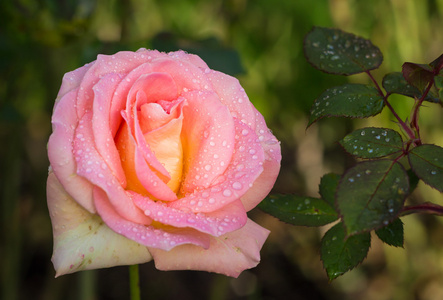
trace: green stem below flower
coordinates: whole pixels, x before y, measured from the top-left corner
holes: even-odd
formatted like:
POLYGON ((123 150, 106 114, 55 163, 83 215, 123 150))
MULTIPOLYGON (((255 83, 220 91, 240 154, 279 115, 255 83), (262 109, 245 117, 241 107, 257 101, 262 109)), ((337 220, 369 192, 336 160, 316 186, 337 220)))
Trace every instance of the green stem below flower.
POLYGON ((140 300, 141 298, 139 280, 139 266, 137 265, 130 265, 129 267, 129 271, 130 291, 130 299, 133 300, 140 300))

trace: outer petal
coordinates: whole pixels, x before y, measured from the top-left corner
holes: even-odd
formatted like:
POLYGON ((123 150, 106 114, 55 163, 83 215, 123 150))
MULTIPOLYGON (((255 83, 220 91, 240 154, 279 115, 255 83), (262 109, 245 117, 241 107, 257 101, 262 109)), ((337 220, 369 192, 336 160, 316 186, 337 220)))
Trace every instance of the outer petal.
POLYGON ((191 63, 181 59, 183 52, 172 52, 164 57, 153 60, 152 63, 153 71, 167 73, 173 78, 178 90, 179 94, 194 90, 208 90, 211 88, 211 84, 205 75, 202 69, 191 63))
POLYGON ((245 226, 240 229, 217 238, 212 236, 210 246, 207 250, 194 245, 183 245, 175 248, 170 251, 166 251, 158 249, 149 248, 155 262, 156 268, 160 270, 199 270, 219 273, 234 277, 237 277, 243 270, 255 267, 260 262, 260 250, 266 239, 269 233, 268 229, 263 228, 249 219, 245 226))
POLYGON ((206 63, 198 56, 193 54, 186 53, 185 51, 179 50, 180 51, 173 52, 169 55, 172 57, 181 61, 186 61, 198 67, 203 69, 207 69, 208 67, 206 63))
POLYGON ((213 89, 218 95, 222 103, 227 106, 232 116, 240 120, 251 128, 255 128, 255 117, 254 108, 247 95, 237 79, 221 72, 210 70, 207 74, 207 78, 211 81, 213 89))
POLYGON ((73 71, 66 73, 63 77, 62 84, 58 93, 56 102, 62 97, 70 91, 78 87, 79 87, 80 84, 85 74, 90 67, 94 65, 94 62, 87 64, 73 71))
POLYGON ((262 174, 257 178, 252 186, 241 199, 246 211, 248 211, 255 207, 271 190, 279 173, 281 160, 281 151, 279 142, 270 131, 267 127, 263 116, 254 108, 256 119, 256 132, 258 136, 258 140, 261 144, 265 153, 265 157, 262 174))
POLYGON ((53 173, 50 172, 47 183, 48 206, 52 222, 54 237, 54 251, 52 259, 56 272, 56 277, 62 275, 82 270, 110 267, 120 265, 124 265, 144 263, 150 261, 152 258, 147 248, 114 232, 96 215, 90 213, 77 204, 65 191, 53 173))
POLYGON ((76 163, 74 159, 73 144, 75 129, 79 121, 73 107, 75 107, 77 94, 77 88, 68 92, 58 103, 54 111, 52 118, 53 132, 48 142, 48 156, 53 170, 57 177, 70 195, 81 205, 91 213, 95 212, 92 196, 92 184, 76 173, 76 163))

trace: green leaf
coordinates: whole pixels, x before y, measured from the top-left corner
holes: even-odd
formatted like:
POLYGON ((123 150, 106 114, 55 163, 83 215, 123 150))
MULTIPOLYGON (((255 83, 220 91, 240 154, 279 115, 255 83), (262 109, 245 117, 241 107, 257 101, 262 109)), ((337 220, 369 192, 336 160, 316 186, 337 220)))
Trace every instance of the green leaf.
POLYGON ((405 62, 402 67, 402 72, 405 79, 409 84, 419 89, 420 91, 424 91, 429 82, 433 79, 434 76, 432 67, 428 65, 424 64, 418 64, 407 62, 405 62))
POLYGON ((334 74, 347 75, 359 73, 378 68, 381 64, 383 60, 382 54, 378 48, 372 44, 370 40, 337 29, 318 27, 314 27, 306 36, 304 42, 304 50, 307 60, 315 67, 322 71, 334 74))
POLYGON ((323 200, 327 202, 331 207, 335 207, 335 193, 340 180, 340 175, 332 173, 328 173, 330 174, 325 174, 321 179, 320 185, 319 188, 319 192, 323 200))
POLYGON ((411 150, 408 155, 410 165, 412 169, 420 179, 421 179, 427 184, 441 192, 443 192, 443 148, 436 145, 426 144, 415 147, 411 150))
POLYGON ((404 232, 403 225, 402 221, 398 218, 391 223, 390 224, 375 231, 378 237, 385 243, 392 246, 397 247, 403 247, 404 241, 404 232))
POLYGON ((325 234, 321 242, 321 258, 323 262, 323 265, 326 270, 329 280, 332 280, 336 278, 355 267, 363 261, 367 255, 371 241, 371 237, 370 233, 365 233, 352 236, 345 239, 346 235, 342 223, 338 223, 328 231, 325 234))
MULTIPOLYGON (((394 93, 404 95, 413 98, 418 98, 422 97, 422 92, 417 88, 407 83, 402 73, 400 72, 392 72, 394 73, 389 73, 384 76, 382 84, 387 93, 394 93)), ((435 103, 442 102, 431 93, 429 93, 425 98, 426 101, 435 103)))
POLYGON ((258 207, 267 213, 270 214, 284 222, 300 226, 321 226, 337 220, 337 214, 333 208, 327 203, 321 199, 306 197, 301 197, 293 195, 271 195, 261 202, 258 207))
POLYGON ((383 98, 373 86, 361 84, 344 84, 344 85, 328 89, 319 96, 314 103, 311 109, 310 119, 308 125, 309 126, 320 118, 327 116, 364 118, 376 115, 381 112, 384 106, 383 98))
POLYGON ((409 181, 405 170, 399 163, 388 160, 373 160, 362 162, 349 169, 343 176, 338 187, 336 196, 337 206, 341 217, 347 230, 347 234, 350 235, 383 227, 388 224, 397 217, 403 206, 405 198, 408 194, 409 188, 409 181))
POLYGON ((393 154, 402 151, 403 147, 403 142, 400 134, 396 131, 391 129, 383 128, 368 127, 366 128, 359 129, 345 136, 339 143, 348 153, 360 158, 378 158, 393 154))
POLYGON ((418 184, 420 179, 415 173, 412 169, 408 169, 407 172, 407 174, 409 178, 409 183, 410 187, 409 191, 410 195, 416 188, 418 184))

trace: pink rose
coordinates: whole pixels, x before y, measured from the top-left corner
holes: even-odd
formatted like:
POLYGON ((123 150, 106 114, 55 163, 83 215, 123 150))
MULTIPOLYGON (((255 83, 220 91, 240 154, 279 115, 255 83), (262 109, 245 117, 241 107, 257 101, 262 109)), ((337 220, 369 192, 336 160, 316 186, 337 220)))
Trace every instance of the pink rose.
POLYGON ((48 152, 51 166, 47 182, 48 204, 53 227, 54 239, 53 261, 57 276, 82 270, 148 262, 152 259, 159 270, 185 269, 202 270, 237 276, 244 270, 256 266, 260 259, 259 251, 270 232, 247 218, 246 212, 255 207, 270 191, 279 172, 281 156, 279 143, 268 129, 262 116, 253 106, 237 80, 225 74, 212 70, 197 56, 180 51, 167 54, 143 49, 136 52, 120 52, 110 56, 99 55, 97 60, 65 75, 56 101, 52 118, 53 131, 48 144, 48 152))

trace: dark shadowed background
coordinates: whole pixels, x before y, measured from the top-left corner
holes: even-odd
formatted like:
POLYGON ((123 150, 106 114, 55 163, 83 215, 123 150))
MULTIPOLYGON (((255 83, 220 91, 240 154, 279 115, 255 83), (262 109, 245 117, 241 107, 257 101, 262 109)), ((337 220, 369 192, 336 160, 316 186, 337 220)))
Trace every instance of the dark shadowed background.
MULTIPOLYGON (((323 74, 310 66, 303 57, 303 36, 314 26, 338 27, 372 40, 384 52, 385 59, 380 70, 373 73, 379 80, 387 71, 399 71, 404 60, 422 63, 430 62, 443 52, 443 0, 374 0, 368 1, 346 0, 194 0, 190 1, 130 0, 1 0, 0 5, 0 238, 0 299, 128 299, 129 292, 127 267, 81 272, 54 279, 54 271, 50 260, 52 252, 52 232, 46 204, 45 187, 48 166, 46 143, 51 132, 50 117, 63 74, 95 59, 98 53, 112 54, 120 50, 136 50, 141 47, 170 51, 180 48, 199 55, 213 68, 237 76, 253 103, 265 117, 269 126, 282 144, 282 169, 273 192, 316 196, 321 175, 327 172, 340 173, 354 162, 335 143, 353 128, 370 125, 396 128, 388 112, 370 120, 353 120, 333 119, 323 120, 306 130, 307 114, 314 99, 326 88, 346 81, 367 82, 364 76, 341 77, 323 74)), ((272 232, 262 251, 262 261, 257 268, 245 272, 237 279, 204 272, 186 271, 163 272, 155 269, 152 262, 140 267, 142 299, 295 299, 426 300, 443 299, 443 226, 441 218, 430 216, 410 216, 402 218, 405 224, 405 249, 387 247, 374 238, 368 258, 361 266, 331 283, 327 280, 319 255, 319 242, 326 229, 295 227, 282 223, 256 209, 249 214, 251 218, 272 232)), ((443 145, 442 110, 424 108, 421 120, 424 140, 443 145)), ((421 185, 410 201, 428 200, 442 203, 443 196, 421 185)), ((392 100, 404 119, 413 103, 410 99, 399 97, 392 100)))

